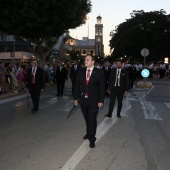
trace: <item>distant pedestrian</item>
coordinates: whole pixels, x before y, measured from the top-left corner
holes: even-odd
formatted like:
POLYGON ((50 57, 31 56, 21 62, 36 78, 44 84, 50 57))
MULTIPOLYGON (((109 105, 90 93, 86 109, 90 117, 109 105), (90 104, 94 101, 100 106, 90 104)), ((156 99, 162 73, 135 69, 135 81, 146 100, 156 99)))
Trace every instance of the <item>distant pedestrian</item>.
POLYGON ((105 95, 108 97, 109 96, 108 91, 108 85, 111 72, 111 68, 109 67, 110 63, 107 61, 105 61, 104 66, 102 68, 103 71, 105 76, 105 95))
POLYGON ((76 59, 70 69, 70 79, 72 83, 72 95, 74 95, 74 89, 76 81, 78 71, 81 69, 81 66, 77 64, 77 63, 76 59))
POLYGON ((64 67, 64 63, 62 62, 61 61, 58 67, 57 65, 56 74, 57 88, 57 95, 55 96, 62 96, 63 94, 65 82, 65 80, 68 80, 68 77, 66 68, 64 67))
POLYGON ((134 63, 133 65, 132 63, 130 67, 128 67, 127 71, 128 69, 128 73, 129 85, 129 90, 132 90, 134 85, 134 81, 136 80, 136 67, 134 67, 134 63))

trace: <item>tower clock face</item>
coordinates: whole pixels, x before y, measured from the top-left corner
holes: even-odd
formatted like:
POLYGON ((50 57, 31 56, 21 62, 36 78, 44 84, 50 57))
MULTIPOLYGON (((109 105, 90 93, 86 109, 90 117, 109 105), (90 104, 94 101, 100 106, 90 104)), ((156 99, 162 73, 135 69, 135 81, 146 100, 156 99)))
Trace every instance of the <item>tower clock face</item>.
POLYGON ((100 42, 100 38, 97 38, 97 41, 100 42))

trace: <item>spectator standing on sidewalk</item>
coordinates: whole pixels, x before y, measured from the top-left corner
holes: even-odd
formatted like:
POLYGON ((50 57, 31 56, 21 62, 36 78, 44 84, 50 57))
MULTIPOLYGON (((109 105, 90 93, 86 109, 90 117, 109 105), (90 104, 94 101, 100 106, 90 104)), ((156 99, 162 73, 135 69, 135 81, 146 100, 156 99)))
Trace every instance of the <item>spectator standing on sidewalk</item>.
POLYGON ((4 66, 4 63, 2 62, 0 62, 0 77, 1 87, 1 91, 2 93, 6 93, 7 91, 7 87, 5 73, 6 75, 6 70, 4 66))
POLYGON ((17 68, 16 76, 19 83, 19 90, 23 91, 24 89, 24 80, 25 70, 23 68, 22 63, 20 63, 19 66, 18 70, 17 68))

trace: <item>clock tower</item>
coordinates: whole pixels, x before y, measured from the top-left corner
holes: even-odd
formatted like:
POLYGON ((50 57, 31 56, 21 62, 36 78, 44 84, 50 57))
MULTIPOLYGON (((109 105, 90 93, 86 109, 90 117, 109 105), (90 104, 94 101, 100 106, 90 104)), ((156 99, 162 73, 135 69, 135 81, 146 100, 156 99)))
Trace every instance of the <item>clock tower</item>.
POLYGON ((97 23, 95 25, 95 52, 96 56, 103 56, 104 54, 103 38, 103 24, 101 22, 102 18, 103 17, 99 16, 97 18, 97 23))

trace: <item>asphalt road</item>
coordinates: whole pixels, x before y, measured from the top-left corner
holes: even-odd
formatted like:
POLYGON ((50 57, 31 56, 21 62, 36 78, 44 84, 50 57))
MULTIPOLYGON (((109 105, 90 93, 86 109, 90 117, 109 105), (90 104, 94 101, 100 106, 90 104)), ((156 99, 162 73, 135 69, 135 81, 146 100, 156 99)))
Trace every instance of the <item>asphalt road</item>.
POLYGON ((96 147, 92 149, 89 148, 89 141, 81 139, 85 134, 85 123, 81 111, 79 107, 75 110, 68 121, 66 118, 73 105, 73 98, 71 95, 71 83, 67 81, 63 97, 56 97, 56 86, 48 87, 41 96, 40 109, 36 114, 30 113, 32 104, 30 100, 30 110, 28 110, 27 105, 26 94, 16 96, 12 96, 4 99, 0 98, 0 169, 3 170, 75 170, 170 170, 170 106, 170 80, 166 79, 154 79, 153 82, 154 87, 150 89, 146 89, 134 88, 123 101, 122 118, 117 120, 115 107, 112 119, 103 117, 108 111, 109 98, 106 98, 104 107, 99 111, 96 147))

